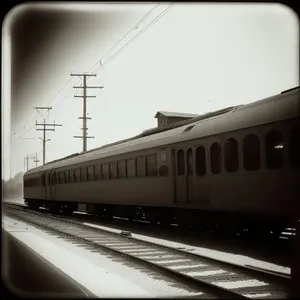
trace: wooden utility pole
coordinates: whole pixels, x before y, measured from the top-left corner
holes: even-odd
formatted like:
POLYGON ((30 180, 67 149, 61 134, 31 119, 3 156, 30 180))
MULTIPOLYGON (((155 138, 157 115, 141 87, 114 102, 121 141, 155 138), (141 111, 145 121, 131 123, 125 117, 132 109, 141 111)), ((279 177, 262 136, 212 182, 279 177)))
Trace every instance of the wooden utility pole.
POLYGON ((36 160, 33 161, 36 163, 36 167, 37 167, 37 163, 41 161, 39 160, 38 159, 37 152, 35 157, 32 158, 36 160))
POLYGON ((27 161, 26 166, 27 166, 26 171, 28 171, 29 165, 28 167, 28 162, 29 158, 27 154, 27 157, 24 158, 24 170, 25 168, 25 161, 27 161))
POLYGON ((75 138, 83 138, 83 152, 87 151, 87 138, 96 138, 92 136, 87 136, 87 125, 86 120, 91 118, 86 116, 86 102, 87 98, 94 98, 97 96, 87 96, 86 93, 86 89, 89 88, 98 88, 102 89, 104 87, 102 86, 88 86, 86 85, 87 77, 90 76, 95 76, 97 75, 93 73, 87 74, 89 73, 81 73, 77 74, 71 74, 71 76, 78 76, 83 77, 83 86, 75 86, 72 88, 83 88, 83 95, 81 96, 74 95, 77 97, 83 98, 83 116, 78 118, 83 120, 83 125, 82 129, 83 131, 83 135, 81 136, 72 136, 75 138))
MULTIPOLYGON (((46 142, 51 140, 49 139, 46 140, 46 131, 55 131, 55 127, 58 126, 64 126, 61 124, 55 124, 55 120, 54 123, 46 123, 46 119, 44 117, 44 122, 39 124, 36 121, 36 126, 43 126, 43 129, 35 129, 38 131, 43 131, 43 138, 41 138, 41 139, 43 143, 43 165, 45 164, 46 158, 46 142), (46 126, 54 126, 54 128, 46 128, 46 126)), ((34 107, 39 113, 39 110, 49 110, 53 108, 51 107, 34 107)))

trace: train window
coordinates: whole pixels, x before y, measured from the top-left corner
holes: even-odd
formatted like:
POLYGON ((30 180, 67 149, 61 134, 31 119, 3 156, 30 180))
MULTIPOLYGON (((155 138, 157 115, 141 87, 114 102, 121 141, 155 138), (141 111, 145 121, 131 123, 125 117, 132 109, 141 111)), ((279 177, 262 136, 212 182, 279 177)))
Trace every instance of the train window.
POLYGON ((192 150, 190 147, 187 152, 187 173, 188 175, 192 175, 193 173, 193 155, 192 150))
POLYGON ((110 179, 117 179, 118 177, 118 171, 117 162, 111 162, 110 165, 110 179))
POLYGON ((210 148, 210 163, 211 171, 213 174, 217 174, 221 173, 222 167, 222 149, 220 144, 218 143, 213 143, 210 148))
POLYGON ((88 166, 88 181, 93 181, 95 177, 94 174, 94 166, 88 166))
POLYGON ((178 171, 178 175, 183 175, 185 171, 184 160, 184 152, 183 150, 179 150, 177 153, 177 161, 178 171))
POLYGON ((101 168, 101 175, 103 176, 101 176, 103 180, 105 180, 109 179, 109 165, 110 164, 106 163, 102 165, 101 168))
POLYGON ((283 150, 283 137, 281 133, 277 131, 274 130, 269 133, 268 133, 266 137, 265 142, 266 154, 265 152, 266 158, 266 164, 268 168, 273 169, 281 168, 283 165, 284 154, 283 150))
POLYGON ((146 162, 145 157, 138 157, 137 160, 137 177, 142 177, 146 176, 146 162))
POLYGON ((82 169, 81 167, 81 180, 82 182, 86 182, 87 180, 87 167, 83 167, 82 169))
POLYGON ((70 183, 74 182, 74 170, 73 169, 69 171, 70 175, 70 183))
POLYGON ((198 146, 196 150, 196 172, 198 176, 204 176, 206 173, 206 158, 205 147, 203 146, 198 146))
POLYGON ((120 160, 122 161, 118 161, 118 172, 119 178, 126 178, 126 160, 120 160))
POLYGON ((165 165, 164 165, 160 167, 159 170, 159 176, 161 176, 165 177, 163 176, 167 177, 169 175, 168 172, 169 174, 168 170, 169 171, 167 166, 165 165))
POLYGON ((100 180, 101 178, 101 167, 102 166, 98 165, 96 166, 95 167, 95 180, 100 180))
POLYGON ((42 186, 45 186, 46 180, 46 176, 44 173, 42 176, 42 186))
POLYGON ((299 168, 300 164, 300 128, 294 128, 291 133, 289 143, 289 157, 291 165, 299 168))
POLYGON ((233 138, 230 138, 225 142, 224 147, 224 151, 225 167, 226 171, 232 173, 230 172, 235 172, 237 171, 239 166, 238 149, 238 145, 237 141, 233 138))
POLYGON ((251 171, 258 170, 260 167, 260 141, 259 137, 253 134, 249 134, 244 138, 243 143, 243 163, 244 167, 247 171, 251 171))
POLYGON ((157 176, 157 168, 158 170, 157 161, 157 156, 156 154, 146 155, 146 172, 147 176, 157 176))
POLYGON ((186 132, 190 131, 195 125, 192 125, 188 126, 188 127, 184 129, 183 133, 186 132))
POLYGON ((70 179, 69 176, 69 171, 65 171, 65 183, 69 183, 70 179))
POLYGON ((80 182, 81 180, 80 168, 76 168, 75 171, 75 175, 74 180, 75 178, 74 182, 80 182))
POLYGON ((134 178, 136 175, 136 165, 135 160, 133 157, 132 159, 128 159, 127 162, 127 177, 130 178, 134 178))

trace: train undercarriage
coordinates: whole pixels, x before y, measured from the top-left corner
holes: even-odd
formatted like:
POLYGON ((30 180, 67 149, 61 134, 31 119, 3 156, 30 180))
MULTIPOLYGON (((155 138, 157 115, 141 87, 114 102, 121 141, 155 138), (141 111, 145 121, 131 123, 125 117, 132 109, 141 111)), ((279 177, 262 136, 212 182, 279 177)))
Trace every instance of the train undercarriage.
POLYGON ((168 226, 172 224, 176 224, 182 227, 190 227, 194 229, 198 229, 204 231, 210 231, 220 234, 229 236, 238 234, 259 237, 270 236, 276 238, 288 227, 293 227, 293 221, 289 216, 277 215, 267 215, 246 213, 228 212, 201 210, 166 207, 137 206, 131 205, 94 204, 79 204, 75 202, 46 201, 33 199, 25 199, 24 203, 32 209, 36 209, 43 207, 55 213, 71 214, 75 211, 82 211, 92 215, 104 218, 110 218, 117 217, 127 219, 133 221, 147 221, 153 224, 158 224, 168 226))

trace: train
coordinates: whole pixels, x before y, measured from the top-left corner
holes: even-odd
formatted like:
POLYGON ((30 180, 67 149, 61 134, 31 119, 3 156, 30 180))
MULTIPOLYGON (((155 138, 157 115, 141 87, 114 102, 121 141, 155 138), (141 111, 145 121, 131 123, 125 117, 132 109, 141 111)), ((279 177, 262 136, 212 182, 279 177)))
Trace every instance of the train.
POLYGON ((297 178, 299 174, 300 139, 299 114, 299 86, 267 98, 247 104, 234 106, 144 132, 134 137, 70 156, 29 170, 24 175, 24 202, 33 209, 44 207, 53 211, 68 212, 78 211, 107 218, 118 217, 133 220, 143 220, 157 224, 175 224, 229 232, 267 233, 278 235, 287 227, 293 226, 295 218, 299 211, 299 182, 297 178))

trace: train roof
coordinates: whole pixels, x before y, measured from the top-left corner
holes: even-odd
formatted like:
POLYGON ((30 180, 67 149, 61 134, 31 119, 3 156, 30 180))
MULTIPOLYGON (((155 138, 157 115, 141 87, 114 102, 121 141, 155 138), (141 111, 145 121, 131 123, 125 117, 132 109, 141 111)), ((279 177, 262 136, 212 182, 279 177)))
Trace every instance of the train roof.
POLYGON ((268 123, 299 117, 299 87, 297 87, 277 95, 247 104, 227 108, 215 112, 209 113, 190 119, 168 125, 163 128, 154 128, 134 137, 103 146, 80 154, 75 154, 27 171, 24 176, 38 172, 94 160, 150 148, 159 147, 163 147, 169 144, 177 143, 186 140, 191 140, 207 136, 219 134, 230 131, 249 127, 262 125, 268 123))

